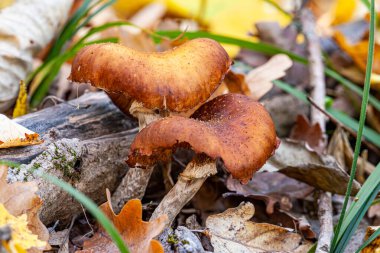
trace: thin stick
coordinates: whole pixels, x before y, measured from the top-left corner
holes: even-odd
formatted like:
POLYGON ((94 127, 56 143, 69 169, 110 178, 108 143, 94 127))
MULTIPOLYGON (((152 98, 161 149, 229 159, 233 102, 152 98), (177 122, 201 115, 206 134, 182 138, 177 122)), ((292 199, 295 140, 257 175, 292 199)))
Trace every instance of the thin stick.
MULTIPOLYGON (((315 18, 309 9, 303 8, 300 12, 300 18, 304 34, 306 39, 308 52, 310 83, 313 88, 312 95, 316 105, 324 110, 325 101, 324 100, 326 92, 325 84, 324 67, 322 60, 322 55, 318 37, 315 30, 315 18)), ((329 252, 333 235, 332 203, 331 198, 331 193, 328 193, 320 191, 318 201, 318 216, 320 224, 320 233, 318 239, 317 247, 315 253, 324 253, 329 252)), ((319 124, 323 133, 325 132, 325 115, 319 110, 312 106, 311 111, 311 122, 319 124)))
MULTIPOLYGON (((307 97, 307 98, 311 105, 315 107, 317 109, 332 121, 332 122, 340 127, 345 130, 354 137, 357 138, 357 134, 355 131, 348 127, 344 125, 340 122, 332 115, 318 105, 311 97, 307 97)), ((364 138, 362 138, 362 143, 367 146, 370 150, 374 152, 375 154, 380 155, 380 150, 374 145, 369 142, 364 138)))

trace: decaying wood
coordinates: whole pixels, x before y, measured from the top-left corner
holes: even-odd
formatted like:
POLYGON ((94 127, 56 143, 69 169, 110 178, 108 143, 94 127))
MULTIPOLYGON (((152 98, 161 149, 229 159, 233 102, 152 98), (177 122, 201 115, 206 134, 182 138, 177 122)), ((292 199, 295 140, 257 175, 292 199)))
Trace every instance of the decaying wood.
MULTIPOLYGON (((315 18, 310 10, 305 8, 300 11, 300 17, 304 34, 306 39, 308 52, 310 83, 313 88, 312 94, 312 98, 320 108, 324 109, 326 91, 324 71, 324 66, 322 60, 322 53, 319 41, 319 38, 316 33, 316 27, 315 18)), ((317 247, 315 252, 320 253, 329 252, 333 233, 333 227, 332 206, 331 193, 324 192, 320 191, 318 201, 318 216, 320 224, 320 233, 318 239, 317 247)), ((313 107, 311 109, 311 119, 312 123, 318 123, 320 126, 323 133, 325 133, 326 126, 325 121, 325 116, 321 111, 313 107)))
POLYGON ((0 159, 4 159, 19 162, 23 164, 19 169, 11 168, 9 176, 9 181, 32 180, 36 179, 39 185, 39 194, 44 202, 41 213, 41 219, 46 225, 60 219, 61 223, 69 222, 73 215, 82 212, 82 207, 69 195, 57 187, 34 176, 30 170, 35 170, 47 172, 68 182, 99 204, 106 201, 105 189, 108 188, 113 191, 127 171, 127 166, 125 162, 129 150, 129 146, 137 132, 136 122, 126 116, 118 110, 103 92, 86 94, 75 100, 20 117, 16 121, 22 125, 40 134, 44 141, 41 145, 22 148, 0 150, 0 159))

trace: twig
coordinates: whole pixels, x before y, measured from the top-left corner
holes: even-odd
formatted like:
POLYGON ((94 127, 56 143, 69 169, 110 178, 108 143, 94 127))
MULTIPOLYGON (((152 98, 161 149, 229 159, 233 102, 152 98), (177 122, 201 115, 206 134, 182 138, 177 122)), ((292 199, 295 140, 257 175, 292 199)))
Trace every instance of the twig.
MULTIPOLYGON (((332 121, 332 122, 340 127, 345 130, 354 137, 357 138, 357 134, 355 131, 348 127, 344 125, 340 122, 332 115, 318 105, 311 97, 307 97, 307 98, 311 105, 315 107, 317 109, 332 121)), ((362 143, 366 145, 369 149, 375 153, 375 154, 380 155, 380 150, 374 145, 369 142, 364 138, 362 138, 362 143)))
POLYGON ((69 238, 70 233, 72 229, 76 219, 77 219, 78 215, 74 215, 71 221, 70 225, 66 234, 60 246, 59 245, 60 250, 65 249, 66 249, 65 245, 69 238))
MULTIPOLYGON (((300 12, 300 20, 302 24, 302 28, 306 39, 308 52, 310 83, 313 88, 312 97, 317 105, 324 110, 325 98, 326 91, 325 84, 324 68, 322 60, 322 55, 318 37, 315 31, 315 18, 309 9, 303 8, 300 12)), ((320 224, 320 233, 318 239, 317 247, 315 252, 318 253, 329 252, 333 235, 332 203, 331 198, 331 193, 324 192, 320 191, 318 201, 318 216, 320 224)), ((311 111, 311 122, 319 124, 324 134, 325 131, 325 115, 319 110, 312 106, 311 111)))

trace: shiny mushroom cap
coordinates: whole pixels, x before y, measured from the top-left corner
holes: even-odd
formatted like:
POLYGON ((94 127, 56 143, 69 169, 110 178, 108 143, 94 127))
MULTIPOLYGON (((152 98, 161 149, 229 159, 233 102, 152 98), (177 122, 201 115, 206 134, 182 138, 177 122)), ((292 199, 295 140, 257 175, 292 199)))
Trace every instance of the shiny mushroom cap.
POLYGON ((75 82, 88 83, 106 91, 119 107, 127 113, 131 100, 141 102, 146 109, 163 109, 175 112, 184 112, 206 101, 221 82, 229 69, 231 61, 227 53, 221 45, 212 39, 193 39, 173 49, 163 52, 140 52, 118 44, 108 43, 91 45, 84 48, 78 53, 73 62, 69 79, 75 82))
POLYGON ((256 171, 263 166, 266 161, 274 152, 278 145, 274 124, 269 114, 261 104, 246 96, 237 94, 227 94, 215 98, 202 106, 189 118, 173 116, 159 120, 150 124, 138 134, 131 146, 131 150, 127 161, 130 166, 144 166, 152 165, 158 161, 169 161, 172 151, 177 147, 182 146, 189 147, 199 154, 204 154, 213 159, 221 158, 227 170, 237 179, 244 183, 248 182, 256 171))

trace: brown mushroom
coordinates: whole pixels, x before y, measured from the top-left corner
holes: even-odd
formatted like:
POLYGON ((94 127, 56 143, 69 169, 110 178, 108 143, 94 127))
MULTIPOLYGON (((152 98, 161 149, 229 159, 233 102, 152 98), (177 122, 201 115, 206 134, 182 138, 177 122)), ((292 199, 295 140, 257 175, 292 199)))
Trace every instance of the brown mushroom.
MULTIPOLYGON (((188 111, 206 101, 221 82, 231 65, 231 61, 228 55, 221 45, 215 41, 208 39, 194 39, 166 52, 140 52, 118 44, 107 43, 87 46, 78 53, 73 62, 70 79, 75 82, 88 83, 106 91, 114 102, 124 113, 138 117, 140 130, 153 121, 163 116, 167 116, 171 113, 179 113, 188 111)), ((118 198, 137 198, 143 195, 152 170, 143 171, 131 168, 116 191, 118 198), (129 195, 124 197, 120 195, 129 195)), ((121 206, 126 199, 122 199, 121 206)))
POLYGON ((216 173, 216 159, 220 158, 231 175, 243 183, 247 183, 253 175, 266 161, 274 152, 278 145, 274 124, 269 114, 261 104, 246 96, 237 94, 227 94, 215 98, 202 106, 189 118, 173 116, 153 122, 139 133, 132 144, 128 161, 128 165, 144 167, 154 164, 158 161, 167 161, 171 159, 172 151, 179 147, 190 147, 197 154, 179 177, 177 183, 164 198, 153 214, 152 219, 164 213, 168 215, 170 224, 182 208, 196 193, 208 176, 216 173))

